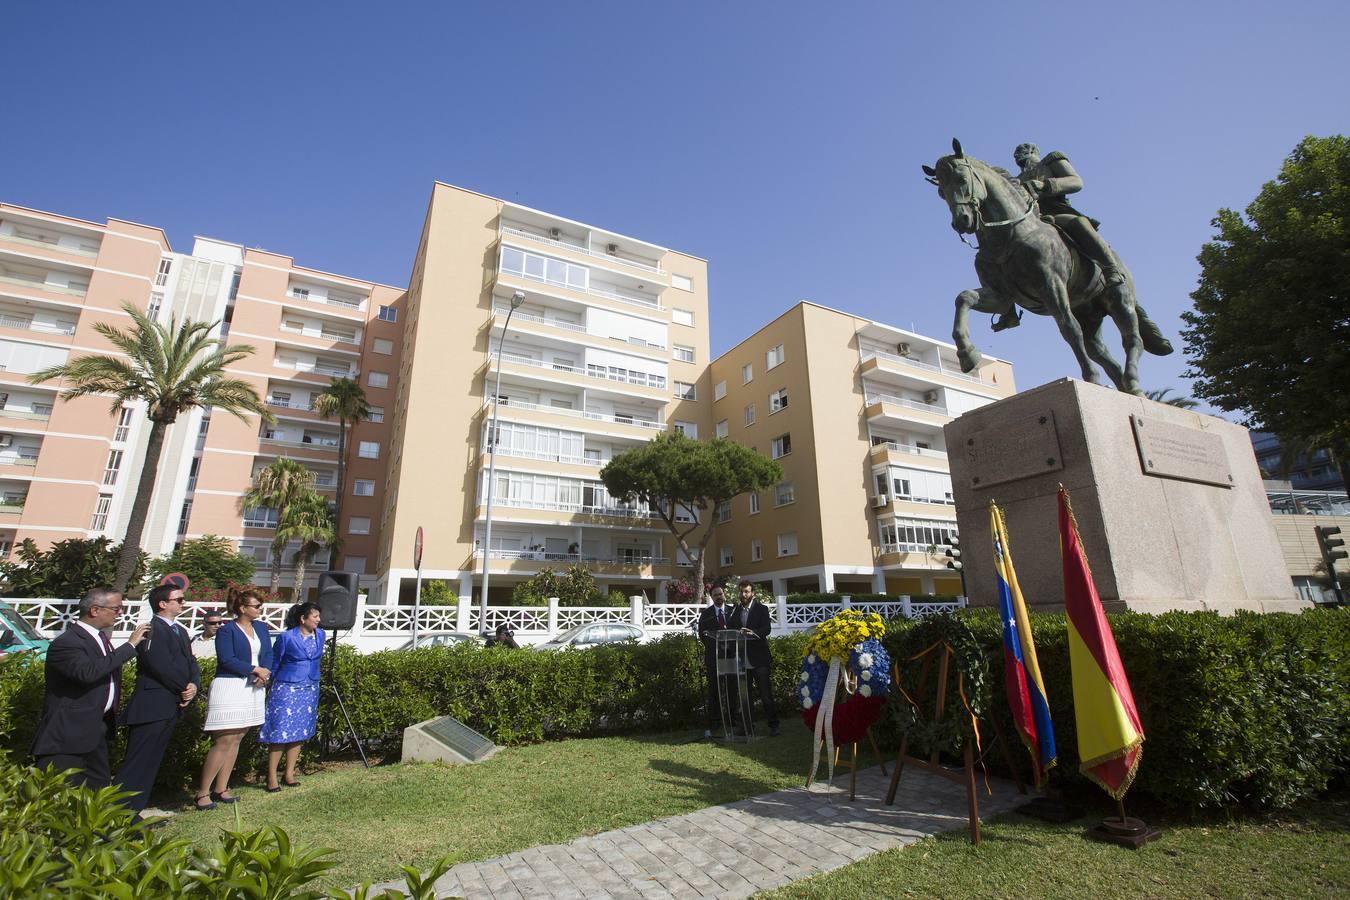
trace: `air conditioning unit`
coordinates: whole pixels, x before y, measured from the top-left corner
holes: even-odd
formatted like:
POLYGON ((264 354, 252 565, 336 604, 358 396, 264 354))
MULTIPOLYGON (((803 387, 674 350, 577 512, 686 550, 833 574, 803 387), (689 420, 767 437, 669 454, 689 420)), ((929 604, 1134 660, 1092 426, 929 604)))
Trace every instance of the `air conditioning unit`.
POLYGON ((616 255, 619 249, 617 243, 609 243, 607 246, 607 253, 611 255, 616 255))
POLYGON ((0 434, 0 447, 10 447, 13 443, 13 436, 8 434, 0 434))
POLYGON ((877 508, 888 506, 890 502, 888 495, 882 494, 873 496, 872 501, 872 507, 877 508))
POLYGON ((911 351, 911 345, 908 343, 902 342, 897 345, 897 353, 902 356, 908 356, 911 351))
POLYGON ((560 228, 556 227, 549 228, 549 234, 552 239, 557 240, 561 238, 561 232, 560 228))
POLYGON ((926 392, 925 397, 925 402, 929 404, 937 404, 939 400, 939 392, 935 390, 926 392))

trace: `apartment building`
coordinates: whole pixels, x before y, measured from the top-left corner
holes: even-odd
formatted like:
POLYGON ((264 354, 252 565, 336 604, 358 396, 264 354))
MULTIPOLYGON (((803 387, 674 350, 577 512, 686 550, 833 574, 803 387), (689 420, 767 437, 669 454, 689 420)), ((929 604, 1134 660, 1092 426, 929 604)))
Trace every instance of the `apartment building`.
POLYGON ((543 569, 585 564, 603 588, 654 595, 677 570, 669 532, 649 509, 610 498, 598 476, 607 460, 671 427, 697 438, 707 434, 709 333, 706 261, 615 232, 440 183, 433 190, 409 282, 401 361, 393 402, 388 484, 380 520, 379 578, 371 602, 410 601, 414 583, 413 544, 419 526, 425 535, 422 576, 450 581, 462 597, 479 591, 484 564, 488 565, 491 602, 507 602, 514 587, 543 569), (495 442, 495 475, 489 485, 490 449, 495 442), (491 536, 487 536, 489 489, 492 497, 491 536))
MULTIPOLYGON (((0 553, 7 556, 17 542, 29 537, 42 545, 67 538, 109 536, 118 541, 126 528, 149 432, 143 404, 109 410, 107 398, 57 399, 60 384, 30 385, 26 376, 84 353, 117 353, 93 328, 101 321, 123 329, 131 324, 122 304, 130 303, 160 322, 186 318, 217 323, 215 335, 255 347, 255 354, 231 366, 232 374, 251 383, 277 413, 276 425, 195 408, 168 429, 143 543, 151 556, 169 552, 181 540, 211 534, 229 537, 258 562, 260 583, 266 582, 276 521, 275 510, 244 511, 239 503, 256 470, 282 454, 313 468, 320 490, 336 490, 337 426, 312 412, 313 397, 336 375, 360 377, 372 404, 372 418, 353 427, 341 566, 364 573, 374 553, 375 530, 384 478, 381 450, 389 445, 389 426, 383 418, 401 348, 398 316, 404 301, 403 290, 300 267, 290 257, 200 237, 189 254, 174 252, 162 230, 112 218, 101 224, 0 203, 0 515, 0 553)), ((293 588, 292 546, 284 556, 282 587, 293 588)), ((335 562, 322 557, 311 566, 314 572, 335 562)))
POLYGON ((733 573, 770 586, 775 595, 804 591, 909 594, 960 594, 961 586, 937 548, 957 530, 942 426, 957 415, 1015 393, 1011 364, 988 356, 975 373, 962 374, 953 345, 804 300, 717 359, 711 365, 713 433, 743 443, 777 460, 784 469, 783 481, 768 491, 740 496, 714 512, 719 525, 706 571, 711 575, 733 573))

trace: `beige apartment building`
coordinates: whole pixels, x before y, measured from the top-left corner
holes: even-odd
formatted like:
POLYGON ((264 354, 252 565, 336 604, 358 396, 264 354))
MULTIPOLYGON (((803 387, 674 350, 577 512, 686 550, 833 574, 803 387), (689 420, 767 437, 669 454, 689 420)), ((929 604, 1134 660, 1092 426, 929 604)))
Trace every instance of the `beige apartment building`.
POLYGON ((785 479, 769 491, 737 497, 717 511, 716 557, 707 564, 709 574, 736 574, 770 586, 775 595, 805 591, 907 594, 961 594, 960 579, 946 568, 943 542, 957 530, 942 427, 961 413, 1010 395, 1015 391, 1011 364, 988 356, 975 373, 962 374, 953 345, 806 301, 800 303, 712 362, 713 432, 751 447, 779 461, 785 479))
MULTIPOLYGON (((112 218, 101 224, 0 203, 0 507, 0 553, 6 556, 26 537, 43 546, 65 538, 109 536, 117 541, 124 534, 149 432, 143 404, 110 411, 107 399, 57 400, 60 384, 30 385, 26 376, 79 355, 117 353, 93 328, 99 321, 126 328, 132 322, 121 307, 129 302, 164 324, 172 317, 217 322, 217 335, 254 346, 256 353, 232 367, 233 374, 251 383, 277 413, 276 425, 193 409, 169 429, 143 543, 150 555, 168 554, 181 540, 212 534, 228 537, 259 563, 258 581, 266 584, 276 512, 241 509, 240 499, 256 470, 283 454, 313 469, 320 490, 336 491, 337 426, 312 412, 313 397, 336 375, 360 377, 372 404, 372 418, 353 427, 341 567, 364 573, 373 557, 390 428, 382 413, 390 405, 401 349, 403 290, 301 267, 287 256, 198 237, 190 254, 174 252, 162 230, 112 218)), ((282 587, 293 588, 292 546, 284 556, 282 587)), ((324 556, 310 566, 313 573, 335 563, 324 556)))

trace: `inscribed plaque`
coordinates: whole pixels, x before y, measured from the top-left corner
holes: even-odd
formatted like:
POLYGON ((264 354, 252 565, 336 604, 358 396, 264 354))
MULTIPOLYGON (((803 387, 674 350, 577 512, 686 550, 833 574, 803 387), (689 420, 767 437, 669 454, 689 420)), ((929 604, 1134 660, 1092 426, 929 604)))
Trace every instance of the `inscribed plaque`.
POLYGON ((981 488, 1062 470, 1063 466, 1053 412, 1047 411, 1013 423, 996 431, 983 431, 966 439, 965 446, 959 449, 964 453, 969 465, 969 486, 981 488))
POLYGON ((426 725, 425 732, 471 761, 477 761, 487 756, 495 745, 489 740, 452 717, 444 716, 433 721, 426 725))
POLYGON ((1165 422, 1155 418, 1131 415, 1131 421, 1143 473, 1151 476, 1196 482, 1232 489, 1233 478, 1222 438, 1217 434, 1191 427, 1165 422))

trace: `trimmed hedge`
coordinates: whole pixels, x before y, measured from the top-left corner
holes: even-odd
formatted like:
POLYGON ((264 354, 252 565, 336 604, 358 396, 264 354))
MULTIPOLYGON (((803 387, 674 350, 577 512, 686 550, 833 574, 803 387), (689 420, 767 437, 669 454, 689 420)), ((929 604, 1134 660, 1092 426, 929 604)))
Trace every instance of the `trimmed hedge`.
MULTIPOLYGON (((1299 615, 1123 614, 1110 616, 1147 737, 1135 789, 1174 804, 1213 808, 1238 802, 1261 807, 1284 807, 1319 791, 1350 768, 1350 616, 1343 610, 1314 610, 1299 615)), ((339 648, 337 680, 358 732, 388 754, 398 754, 405 726, 448 713, 504 745, 613 733, 701 728, 704 722, 702 648, 692 636, 680 634, 651 643, 551 653, 462 646, 358 655, 347 647, 339 648)), ((1057 734, 1062 778, 1087 785, 1078 773, 1065 617, 1036 613, 1033 626, 1057 734)), ((0 660, 0 745, 23 757, 42 708, 42 671, 19 656, 0 660)), ((990 610, 961 612, 988 656, 994 710, 1011 742, 1015 762, 1027 772, 1027 755, 1016 743, 1004 699, 1000 622, 990 610)), ((177 730, 161 776, 162 786, 179 788, 196 776, 208 742, 200 730, 206 705, 194 703, 177 730)), ((774 692, 785 722, 797 713, 797 677, 807 635, 772 638, 774 692)), ((901 663, 916 652, 912 621, 891 621, 885 643, 893 658, 901 663)), ((263 748, 248 740, 236 771, 258 770, 263 748)), ((878 739, 894 746, 894 726, 887 716, 878 739)), ((123 670, 130 692, 133 665, 123 670)), ((988 757, 995 768, 1003 762, 995 752, 988 757)), ((334 706, 325 683, 325 706, 334 706)))

